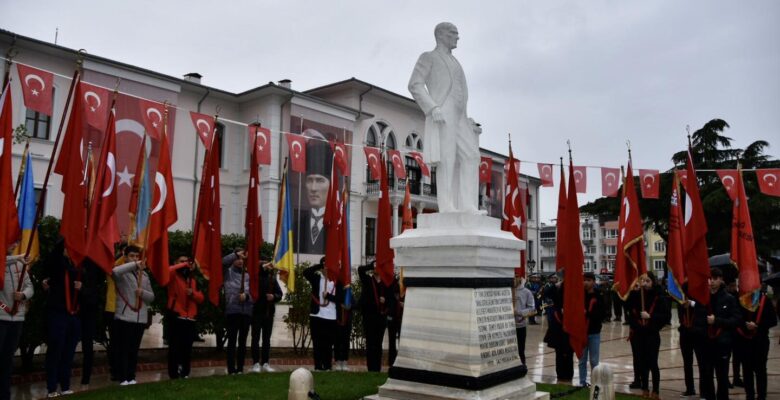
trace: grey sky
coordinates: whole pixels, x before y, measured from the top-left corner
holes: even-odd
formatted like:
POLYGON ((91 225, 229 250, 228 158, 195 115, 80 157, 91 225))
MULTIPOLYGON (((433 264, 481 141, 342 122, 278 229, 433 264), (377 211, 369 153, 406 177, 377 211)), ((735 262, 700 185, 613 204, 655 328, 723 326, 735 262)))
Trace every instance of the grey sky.
MULTIPOLYGON (((684 127, 689 123, 694 130, 717 116, 733 126, 727 133, 739 148, 759 138, 770 141, 769 155, 780 155, 780 1, 685 1, 485 1, 479 2, 425 1, 223 1, 149 1, 51 1, 5 0, 0 18, 1 28, 51 42, 59 26, 59 45, 87 49, 90 53, 176 76, 195 71, 204 75, 203 84, 237 92, 284 78, 292 79, 294 89, 304 90, 353 76, 408 96, 406 86, 417 55, 434 46, 432 31, 436 23, 447 20, 457 24, 461 38, 456 54, 465 69, 470 89, 469 113, 484 126, 481 146, 506 154, 506 132, 512 132, 514 153, 522 160, 554 162, 566 152, 566 139, 572 139, 575 164, 616 167, 626 162, 626 139, 632 142, 635 168, 669 169, 671 154, 685 146, 684 127)), ((557 189, 542 189, 542 222, 555 217, 557 189)), ((589 193, 580 196, 580 204, 600 196, 600 171, 589 169, 589 193)), ((522 172, 537 175, 535 164, 524 164, 522 172)))

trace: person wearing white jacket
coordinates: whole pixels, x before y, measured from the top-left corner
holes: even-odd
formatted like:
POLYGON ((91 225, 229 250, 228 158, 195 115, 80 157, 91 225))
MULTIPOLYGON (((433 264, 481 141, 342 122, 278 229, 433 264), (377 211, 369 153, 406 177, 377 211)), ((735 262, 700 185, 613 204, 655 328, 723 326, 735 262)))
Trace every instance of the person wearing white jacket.
MULTIPOLYGON (((27 307, 27 303, 34 293, 33 286, 28 274, 24 275, 21 290, 17 291, 18 280, 23 270, 29 262, 23 255, 6 257, 6 264, 4 272, 4 284, 3 289, 0 293, 0 400, 10 400, 10 385, 14 354, 20 337, 27 307), (14 311, 14 303, 18 304, 14 311)), ((8 254, 12 254, 18 242, 8 250, 8 254)))
POLYGON ((139 253, 138 248, 132 249, 130 245, 126 251, 126 263, 113 269, 112 273, 116 286, 116 307, 114 316, 116 325, 117 365, 117 376, 122 386, 136 384, 135 376, 138 352, 148 318, 148 306, 155 298, 148 275, 145 270, 147 265, 142 261, 138 261, 139 253))

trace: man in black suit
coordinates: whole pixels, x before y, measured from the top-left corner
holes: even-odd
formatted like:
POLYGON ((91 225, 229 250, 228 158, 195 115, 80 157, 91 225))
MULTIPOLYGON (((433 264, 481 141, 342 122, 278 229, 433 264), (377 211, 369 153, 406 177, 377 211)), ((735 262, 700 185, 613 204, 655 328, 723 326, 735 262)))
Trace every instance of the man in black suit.
POLYGON ((306 149, 306 161, 307 171, 304 183, 305 189, 299 194, 305 198, 305 204, 304 209, 299 210, 297 222, 294 226, 296 230, 297 249, 300 253, 311 254, 324 254, 325 246, 325 230, 323 222, 330 179, 332 160, 333 155, 329 142, 316 138, 309 138, 306 149))

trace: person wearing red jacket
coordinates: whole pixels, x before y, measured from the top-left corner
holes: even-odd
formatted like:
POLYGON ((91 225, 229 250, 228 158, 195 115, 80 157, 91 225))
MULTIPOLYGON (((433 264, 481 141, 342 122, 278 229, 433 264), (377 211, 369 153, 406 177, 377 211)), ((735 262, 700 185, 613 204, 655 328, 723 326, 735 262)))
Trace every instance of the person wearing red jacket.
POLYGON ((193 276, 194 264, 191 259, 186 256, 179 256, 175 265, 170 266, 170 281, 168 285, 168 300, 167 307, 172 317, 169 336, 168 367, 168 372, 170 379, 187 378, 190 373, 192 346, 197 332, 195 323, 199 305, 205 300, 202 292, 198 290, 196 281, 193 276))

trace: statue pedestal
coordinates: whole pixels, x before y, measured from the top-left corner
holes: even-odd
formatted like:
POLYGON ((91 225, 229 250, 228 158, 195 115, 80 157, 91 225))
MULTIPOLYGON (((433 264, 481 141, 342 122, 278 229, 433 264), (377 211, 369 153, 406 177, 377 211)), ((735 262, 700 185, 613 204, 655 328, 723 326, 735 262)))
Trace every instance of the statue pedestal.
POLYGON ((404 267, 405 284, 407 288, 399 351, 394 364, 389 370, 389 379, 372 398, 383 400, 471 399, 476 400, 533 399, 547 394, 537 394, 533 383, 525 377, 526 369, 519 359, 513 313, 512 290, 514 271, 525 243, 500 229, 500 220, 483 215, 460 213, 419 214, 417 229, 407 231, 391 240, 391 245, 395 250, 395 264, 404 267))

